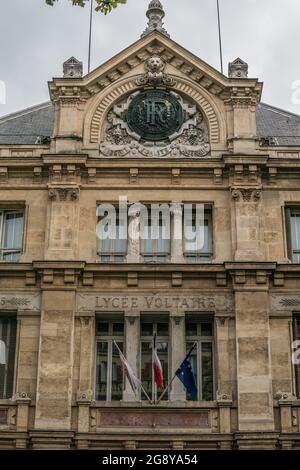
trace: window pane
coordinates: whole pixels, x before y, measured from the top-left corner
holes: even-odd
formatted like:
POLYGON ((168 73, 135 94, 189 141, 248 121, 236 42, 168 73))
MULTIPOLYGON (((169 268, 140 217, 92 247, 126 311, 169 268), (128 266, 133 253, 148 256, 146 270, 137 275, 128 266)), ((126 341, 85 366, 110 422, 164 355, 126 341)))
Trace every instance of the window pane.
POLYGON ((114 323, 113 326, 113 334, 123 335, 124 331, 124 324, 122 323, 114 323))
POLYGON ((16 318, 11 318, 7 319, 3 318, 4 319, 0 319, 0 399, 8 399, 12 397, 13 393, 14 365, 15 361, 16 337, 16 318))
MULTIPOLYGON (((113 343, 112 348, 112 386, 111 399, 114 401, 118 401, 122 399, 123 393, 123 383, 124 385, 123 368, 121 362, 119 353, 115 345, 113 343)), ((119 349, 123 352, 123 342, 117 342, 119 349)))
POLYGON ((97 323, 97 332, 103 334, 108 334, 109 330, 109 323, 107 322, 103 322, 101 321, 97 323))
POLYGON ((291 213, 291 223, 292 241, 292 245, 293 249, 299 249, 300 245, 299 246, 300 240, 299 234, 300 232, 300 214, 295 213, 291 213))
POLYGON ((204 237, 200 236, 192 240, 185 238, 184 243, 184 252, 186 255, 186 259, 188 263, 210 261, 212 254, 212 214, 206 209, 204 217, 204 227, 196 227, 196 218, 194 215, 191 226, 196 237, 196 229, 200 234, 199 230, 203 230, 203 236, 204 237))
POLYGON ((23 231, 23 213, 7 213, 5 216, 3 245, 3 248, 17 248, 21 249, 22 245, 23 231))
POLYGON ((141 327, 141 335, 144 336, 153 336, 153 324, 151 323, 146 322, 142 322, 141 327))
POLYGON ((197 323, 186 322, 186 335, 189 336, 197 336, 197 323))
POLYGON ((213 400, 213 366, 212 347, 212 343, 202 343, 202 395, 202 399, 208 401, 213 400))
POLYGON ((108 342, 98 342, 97 345, 96 369, 96 400, 107 400, 107 390, 108 368, 108 342))
POLYGON ((169 324, 166 322, 162 323, 158 323, 157 326, 157 335, 160 336, 168 336, 169 328, 169 324))
POLYGON ((212 336, 212 323, 210 322, 206 322, 208 323, 201 323, 201 335, 204 336, 212 336))

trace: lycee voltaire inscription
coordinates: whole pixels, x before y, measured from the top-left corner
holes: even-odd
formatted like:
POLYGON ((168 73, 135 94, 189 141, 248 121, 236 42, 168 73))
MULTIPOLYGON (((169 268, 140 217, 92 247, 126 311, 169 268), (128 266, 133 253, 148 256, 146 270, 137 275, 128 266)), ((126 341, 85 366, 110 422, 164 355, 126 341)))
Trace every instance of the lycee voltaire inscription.
POLYGON ((231 301, 230 296, 226 295, 221 296, 205 295, 165 295, 153 294, 120 296, 116 295, 109 295, 101 294, 97 295, 87 294, 78 294, 77 301, 77 307, 78 311, 92 310, 105 311, 111 311, 115 310, 124 311, 128 310, 133 311, 153 311, 157 310, 174 311, 178 310, 183 311, 193 310, 212 311, 216 309, 227 309, 231 307, 231 301))

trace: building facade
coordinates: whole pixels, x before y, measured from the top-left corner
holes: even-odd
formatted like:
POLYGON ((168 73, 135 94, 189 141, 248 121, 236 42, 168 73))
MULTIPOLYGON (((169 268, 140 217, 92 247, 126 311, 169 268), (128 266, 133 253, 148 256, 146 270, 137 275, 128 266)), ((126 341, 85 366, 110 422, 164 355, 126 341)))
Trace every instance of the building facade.
MULTIPOLYGON (((64 64, 64 76, 48 83, 51 101, 0 119, 0 242, 0 449, 300 449, 300 378, 294 349, 300 336, 300 117, 261 103, 262 83, 248 77, 248 65, 240 59, 229 64, 228 78, 174 42, 163 27, 164 12, 160 1, 152 0, 147 13, 149 25, 138 41, 84 77, 81 63, 73 57, 64 64), (198 398, 192 401, 177 378, 161 401, 153 381, 151 361, 154 333, 167 385, 192 344, 197 343, 191 358, 198 385, 198 398), (170 239, 161 238, 164 220, 159 216, 157 237, 122 239, 127 224, 135 233, 142 223, 138 202, 147 208, 152 204, 171 204, 170 239), (174 237, 175 221, 181 222, 184 204, 203 206, 204 242, 192 250, 186 240, 174 237), (140 390, 136 396, 124 378, 114 340, 119 345, 153 403, 140 390), (99 240, 97 229, 106 212, 98 208, 116 207, 117 236, 112 240, 99 240), (129 208, 126 224, 122 212, 122 206, 129 208)), ((151 233, 152 219, 147 216, 144 225, 151 233)))

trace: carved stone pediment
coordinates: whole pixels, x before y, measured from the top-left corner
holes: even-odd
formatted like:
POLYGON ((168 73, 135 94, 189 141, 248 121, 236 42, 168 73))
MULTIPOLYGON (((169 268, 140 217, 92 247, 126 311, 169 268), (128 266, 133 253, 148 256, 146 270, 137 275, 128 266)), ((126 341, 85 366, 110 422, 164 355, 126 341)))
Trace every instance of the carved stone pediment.
POLYGON ((257 102, 261 96, 262 84, 256 79, 240 80, 235 78, 233 87, 232 80, 223 75, 166 36, 155 30, 132 45, 106 63, 82 78, 54 79, 50 84, 50 91, 52 99, 56 101, 75 98, 77 102, 84 101, 110 86, 114 83, 128 76, 133 76, 132 70, 137 69, 137 75, 141 75, 138 68, 153 56, 158 55, 173 68, 176 75, 185 75, 188 80, 199 85, 204 89, 208 90, 210 94, 217 96, 225 101, 230 100, 232 95, 239 102, 244 99, 248 102, 257 102))

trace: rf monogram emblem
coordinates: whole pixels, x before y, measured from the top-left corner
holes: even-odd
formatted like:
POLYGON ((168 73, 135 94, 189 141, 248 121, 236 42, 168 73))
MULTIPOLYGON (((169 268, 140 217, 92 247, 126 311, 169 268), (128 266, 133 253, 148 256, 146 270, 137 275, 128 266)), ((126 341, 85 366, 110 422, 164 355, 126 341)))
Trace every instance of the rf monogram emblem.
POLYGON ((150 90, 141 93, 134 97, 128 109, 127 122, 130 129, 141 137, 141 139, 155 141, 165 140, 173 134, 179 131, 184 121, 184 112, 180 102, 176 95, 162 90, 150 90))

